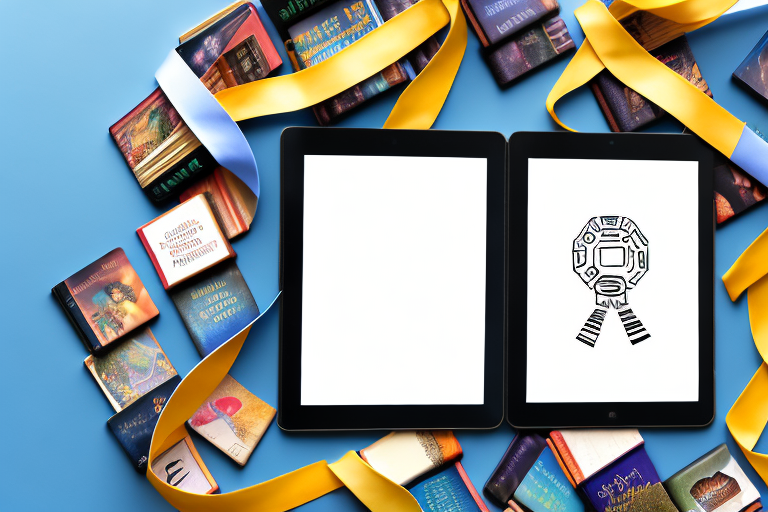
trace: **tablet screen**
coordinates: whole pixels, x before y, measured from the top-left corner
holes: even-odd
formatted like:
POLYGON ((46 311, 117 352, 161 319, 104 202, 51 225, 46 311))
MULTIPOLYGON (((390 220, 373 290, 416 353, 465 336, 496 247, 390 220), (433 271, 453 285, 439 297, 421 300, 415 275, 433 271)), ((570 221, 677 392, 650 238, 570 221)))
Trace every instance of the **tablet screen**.
POLYGON ((301 383, 300 405, 373 405, 484 404, 486 262, 487 160, 482 158, 379 156, 304 155, 301 383))
MULTIPOLYGON (((698 161, 553 159, 533 158, 528 160, 527 378, 526 402, 535 403, 658 402, 694 402, 699 400, 699 284, 698 161)), ((510 227, 511 244, 514 248, 514 227, 510 227)))

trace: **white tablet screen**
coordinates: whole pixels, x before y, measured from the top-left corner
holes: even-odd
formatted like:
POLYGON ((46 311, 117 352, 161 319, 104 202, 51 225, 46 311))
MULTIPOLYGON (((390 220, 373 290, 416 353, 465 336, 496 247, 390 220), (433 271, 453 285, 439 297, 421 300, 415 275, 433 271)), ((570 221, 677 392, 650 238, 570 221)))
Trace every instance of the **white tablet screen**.
POLYGON ((575 402, 671 402, 698 401, 699 355, 698 162, 683 161, 529 159, 528 212, 527 368, 526 401, 530 403, 575 402))
POLYGON ((301 378, 301 405, 361 405, 484 404, 484 379, 487 159, 463 158, 305 155, 304 182, 301 378))

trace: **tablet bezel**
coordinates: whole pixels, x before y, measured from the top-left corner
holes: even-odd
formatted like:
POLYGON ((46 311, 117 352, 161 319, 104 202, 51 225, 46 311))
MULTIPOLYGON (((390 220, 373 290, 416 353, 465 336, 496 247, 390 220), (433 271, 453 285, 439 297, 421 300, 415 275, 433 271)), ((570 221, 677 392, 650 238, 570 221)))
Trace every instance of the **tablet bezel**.
POLYGON ((695 426, 705 426, 714 419, 714 242, 715 214, 713 196, 713 172, 711 151, 696 136, 671 134, 590 134, 559 132, 517 132, 510 139, 510 174, 508 194, 516 200, 515 216, 516 250, 508 252, 507 268, 524 268, 527 272, 508 274, 508 289, 513 293, 508 298, 506 319, 509 325, 525 326, 524 335, 515 337, 510 333, 507 345, 508 390, 506 404, 508 423, 517 428, 695 426), (699 400, 695 402, 554 403, 527 403, 527 331, 528 185, 528 162, 530 158, 697 161, 699 170, 697 192, 699 250, 699 400))
MULTIPOLYGON (((282 292, 280 304, 280 343, 278 425, 285 430, 431 429, 488 429, 497 427, 503 422, 504 332, 505 201, 507 158, 507 142, 504 136, 495 132, 472 132, 291 127, 284 130, 281 137, 280 285, 282 292), (484 405, 385 405, 313 406, 301 405, 301 367, 304 155, 349 155, 486 158, 488 162, 487 187, 486 268, 486 319, 484 405)), ((439 378, 459 378, 450 374, 441 375, 437 370, 435 385, 439 385, 439 378)), ((472 300, 466 296, 456 300, 472 300)))

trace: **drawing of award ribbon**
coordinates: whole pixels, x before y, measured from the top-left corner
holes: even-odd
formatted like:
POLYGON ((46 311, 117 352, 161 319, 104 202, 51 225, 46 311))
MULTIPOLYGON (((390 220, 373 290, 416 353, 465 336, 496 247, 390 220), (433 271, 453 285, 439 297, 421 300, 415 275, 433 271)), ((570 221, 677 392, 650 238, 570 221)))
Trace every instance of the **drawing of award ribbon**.
POLYGON ((627 291, 633 289, 648 270, 648 242, 633 221, 627 217, 615 216, 601 216, 590 219, 573 242, 573 269, 590 289, 595 291, 597 308, 593 312, 582 327, 576 339, 592 347, 594 346, 609 308, 616 308, 630 341, 633 345, 651 337, 629 306, 627 291))

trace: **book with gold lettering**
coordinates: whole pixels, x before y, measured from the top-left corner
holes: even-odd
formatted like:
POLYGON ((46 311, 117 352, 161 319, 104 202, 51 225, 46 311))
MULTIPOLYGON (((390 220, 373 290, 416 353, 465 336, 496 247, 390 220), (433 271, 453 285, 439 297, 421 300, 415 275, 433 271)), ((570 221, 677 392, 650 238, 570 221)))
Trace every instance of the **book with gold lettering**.
POLYGON ((231 260, 215 266, 174 288, 170 294, 195 345, 201 356, 205 357, 252 322, 259 314, 259 309, 235 261, 231 260))

